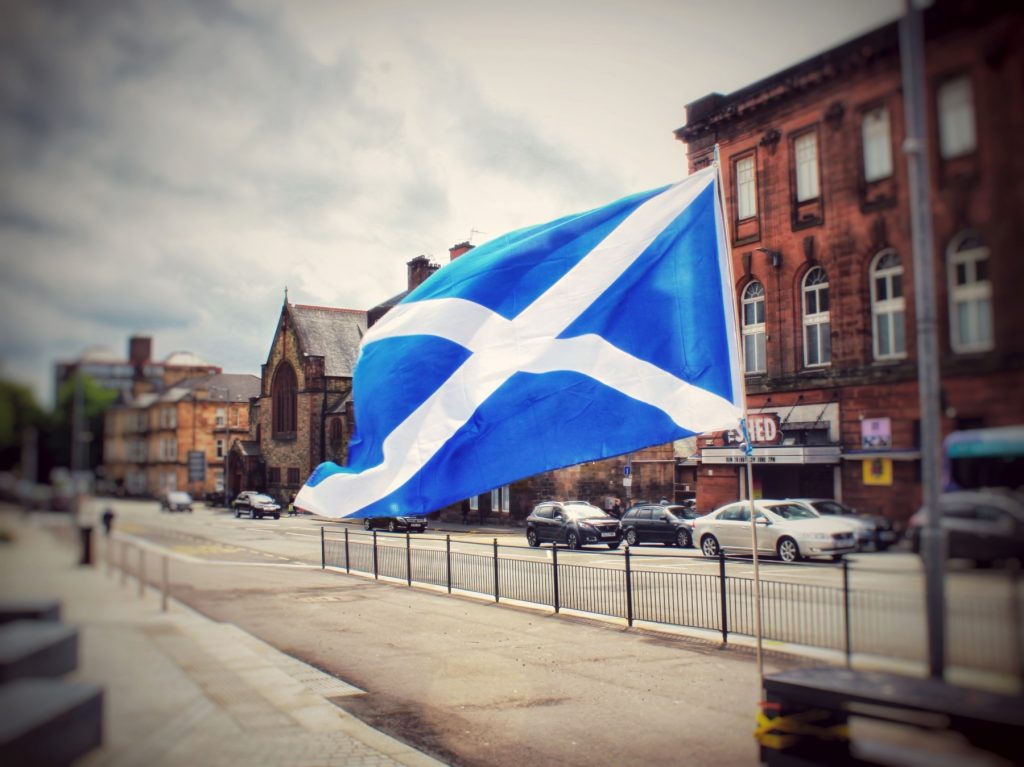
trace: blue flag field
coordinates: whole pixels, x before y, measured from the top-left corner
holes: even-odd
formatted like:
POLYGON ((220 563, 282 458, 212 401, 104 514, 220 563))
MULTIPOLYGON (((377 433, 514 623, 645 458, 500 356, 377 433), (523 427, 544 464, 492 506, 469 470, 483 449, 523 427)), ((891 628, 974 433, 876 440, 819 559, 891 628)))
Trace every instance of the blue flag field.
POLYGON ((701 433, 736 428, 742 415, 742 388, 733 289, 714 167, 701 171, 672 186, 624 198, 604 207, 513 232, 485 243, 439 270, 374 325, 364 338, 354 375, 356 431, 350 443, 348 467, 325 462, 316 468, 296 498, 296 506, 327 518, 420 515, 539 472, 613 456, 701 433))

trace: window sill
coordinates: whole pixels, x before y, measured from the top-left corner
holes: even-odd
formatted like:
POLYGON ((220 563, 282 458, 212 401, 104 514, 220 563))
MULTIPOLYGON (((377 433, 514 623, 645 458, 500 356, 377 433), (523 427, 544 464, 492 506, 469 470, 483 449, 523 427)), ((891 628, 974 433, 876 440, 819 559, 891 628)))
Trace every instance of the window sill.
POLYGON ((296 439, 296 434, 293 432, 280 432, 272 435, 272 440, 280 442, 294 442, 296 439))

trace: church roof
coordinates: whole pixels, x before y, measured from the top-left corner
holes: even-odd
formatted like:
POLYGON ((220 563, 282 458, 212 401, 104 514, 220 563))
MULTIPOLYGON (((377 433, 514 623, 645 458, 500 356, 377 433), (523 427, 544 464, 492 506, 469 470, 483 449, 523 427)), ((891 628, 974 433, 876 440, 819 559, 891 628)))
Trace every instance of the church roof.
POLYGON ((330 377, 352 377, 361 341, 367 329, 367 312, 359 310, 294 304, 289 307, 303 351, 310 356, 320 356, 324 358, 325 374, 330 377))

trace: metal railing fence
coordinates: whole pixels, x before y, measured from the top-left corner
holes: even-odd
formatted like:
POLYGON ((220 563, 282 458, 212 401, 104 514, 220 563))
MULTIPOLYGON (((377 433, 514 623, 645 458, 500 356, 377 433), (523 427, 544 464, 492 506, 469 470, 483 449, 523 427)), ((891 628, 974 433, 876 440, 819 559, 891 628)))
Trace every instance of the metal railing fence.
MULTIPOLYGON (((755 635, 755 583, 751 577, 734 572, 750 560, 719 556, 717 573, 690 573, 638 568, 633 561, 637 555, 627 546, 616 558, 623 566, 605 567, 579 563, 568 549, 545 549, 550 558, 537 559, 537 550, 491 543, 459 542, 460 550, 453 550, 451 537, 415 536, 378 535, 345 529, 341 535, 321 531, 322 566, 402 581, 504 599, 626 620, 630 626, 636 621, 719 632, 726 643, 730 634, 755 635)), ((762 630, 763 639, 840 651, 850 660, 854 653, 923 662, 927 648, 923 595, 917 591, 852 588, 851 579, 872 569, 839 564, 793 564, 788 566, 838 569, 837 586, 761 579, 762 630)), ((947 664, 1019 677, 1024 684, 1024 592, 1020 570, 1005 574, 989 574, 983 588, 964 594, 947 593, 947 664)))

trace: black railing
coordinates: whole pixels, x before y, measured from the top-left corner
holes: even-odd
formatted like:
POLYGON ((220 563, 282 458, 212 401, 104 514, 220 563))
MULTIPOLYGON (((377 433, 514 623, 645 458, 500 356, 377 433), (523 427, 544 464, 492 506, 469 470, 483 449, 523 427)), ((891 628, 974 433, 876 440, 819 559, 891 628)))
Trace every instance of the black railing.
MULTIPOLYGON (((379 536, 345 530, 343 538, 329 532, 321 535, 321 565, 393 580, 491 596, 497 601, 508 600, 624 619, 632 626, 637 621, 718 632, 726 643, 731 634, 754 636, 756 623, 755 581, 750 577, 727 572, 734 565, 749 565, 749 560, 719 556, 715 573, 692 573, 647 569, 635 565, 636 550, 603 554, 615 558, 616 567, 582 565, 565 549, 541 550, 551 558, 537 559, 538 550, 489 543, 459 542, 460 550, 453 550, 450 536, 379 536)), ((924 605, 918 582, 909 593, 905 588, 864 590, 855 588, 856 575, 874 572, 869 567, 850 568, 845 560, 840 565, 794 564, 785 566, 839 571, 832 586, 761 578, 760 596, 763 639, 835 650, 845 654, 848 664, 855 653, 921 662, 926 647, 924 605)), ((1008 574, 985 574, 986 582, 947 592, 948 664, 1017 676, 1024 682, 1024 593, 1019 570, 1008 574)))

